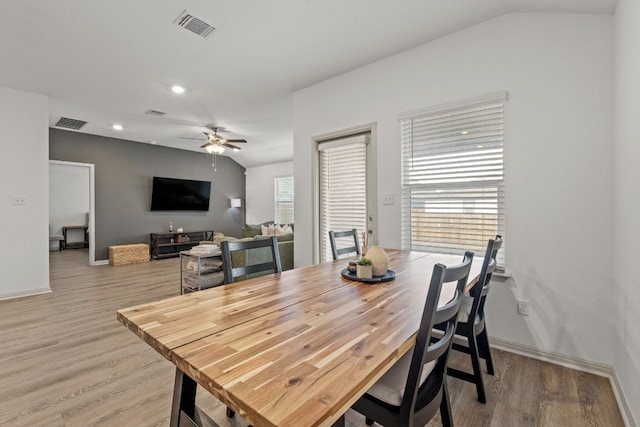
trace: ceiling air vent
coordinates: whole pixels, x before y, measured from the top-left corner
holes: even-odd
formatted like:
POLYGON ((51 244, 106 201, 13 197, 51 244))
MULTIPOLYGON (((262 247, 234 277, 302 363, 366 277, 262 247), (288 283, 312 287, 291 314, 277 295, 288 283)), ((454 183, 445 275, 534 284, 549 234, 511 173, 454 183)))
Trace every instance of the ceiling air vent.
POLYGON ((84 126, 87 122, 85 121, 74 119, 63 117, 61 117, 54 126, 56 127, 75 130, 78 130, 84 126))
POLYGON ((159 111, 151 109, 150 109, 145 112, 146 116, 147 115, 159 117, 163 116, 167 113, 159 111))
POLYGON ((173 22, 178 25, 204 38, 208 37, 215 29, 214 27, 186 12, 186 10, 173 22))

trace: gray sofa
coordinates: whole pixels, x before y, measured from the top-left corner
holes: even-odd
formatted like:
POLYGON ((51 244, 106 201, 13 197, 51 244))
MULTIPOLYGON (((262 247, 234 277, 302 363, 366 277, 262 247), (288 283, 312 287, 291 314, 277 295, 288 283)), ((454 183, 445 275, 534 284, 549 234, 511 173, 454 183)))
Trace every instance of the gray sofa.
MULTIPOLYGON (((278 247, 283 271, 293 269, 294 265, 294 237, 293 233, 277 234, 278 247)), ((203 241, 199 244, 215 244, 219 245, 221 241, 243 241, 257 239, 269 238, 271 236, 262 236, 261 226, 267 226, 274 223, 272 221, 260 224, 252 225, 246 224, 243 227, 243 234, 241 238, 217 235, 213 241, 203 241)), ((262 248, 245 252, 247 253, 237 252, 232 254, 232 264, 234 267, 257 264, 266 261, 270 258, 270 252, 268 248, 262 248)))

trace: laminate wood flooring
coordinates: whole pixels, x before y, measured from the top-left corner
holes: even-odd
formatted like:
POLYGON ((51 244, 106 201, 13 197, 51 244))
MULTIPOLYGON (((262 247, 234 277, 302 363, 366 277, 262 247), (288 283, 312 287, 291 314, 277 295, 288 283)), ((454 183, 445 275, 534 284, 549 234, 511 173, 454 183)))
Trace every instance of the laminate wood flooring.
MULTIPOLYGON (((172 364, 119 323, 115 310, 179 294, 179 258, 124 266, 89 266, 87 249, 50 252, 51 293, 0 302, 0 328, 2 339, 0 350, 0 426, 82 427, 93 426, 168 426, 175 370, 172 364)), ((460 426, 622 426, 623 422, 608 379, 497 350, 494 354, 497 371, 495 377, 485 376, 488 398, 486 406, 476 402, 474 385, 449 378, 454 421, 460 426)), ((205 392, 198 392, 198 404, 214 422, 207 425, 224 427, 247 426, 243 419, 227 419, 224 406, 205 392)), ((347 427, 364 426, 364 417, 350 410, 347 414, 347 427)), ((455 366, 466 366, 468 356, 453 352, 451 360, 455 366)), ((428 426, 441 425, 438 416, 428 426)))

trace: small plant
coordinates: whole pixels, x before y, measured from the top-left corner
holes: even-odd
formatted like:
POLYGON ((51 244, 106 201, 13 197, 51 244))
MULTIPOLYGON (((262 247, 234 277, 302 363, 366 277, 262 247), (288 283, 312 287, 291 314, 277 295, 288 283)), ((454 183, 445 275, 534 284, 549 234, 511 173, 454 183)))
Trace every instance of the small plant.
POLYGON ((367 266, 372 265, 372 264, 371 260, 365 257, 362 257, 361 259, 357 261, 358 266, 359 265, 363 265, 367 266))

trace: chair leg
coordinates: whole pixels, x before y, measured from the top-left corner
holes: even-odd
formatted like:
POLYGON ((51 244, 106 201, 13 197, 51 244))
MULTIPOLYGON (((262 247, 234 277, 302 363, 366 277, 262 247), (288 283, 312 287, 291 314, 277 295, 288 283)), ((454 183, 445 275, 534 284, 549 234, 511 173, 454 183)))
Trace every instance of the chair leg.
POLYGON ((235 412, 228 407, 226 409, 226 414, 228 418, 233 418, 235 416, 235 412))
POLYGON ((372 426, 374 424, 374 420, 367 417, 365 419, 365 424, 368 426, 372 426))
POLYGON ((494 375, 494 369, 491 352, 490 346, 489 344, 487 331, 486 325, 482 332, 478 336, 478 345, 480 356, 484 359, 486 363, 487 371, 490 375, 494 375))
POLYGON ((440 411, 441 419, 443 427, 453 427, 453 420, 451 411, 450 406, 448 389, 447 385, 446 374, 443 380, 443 392, 442 399, 440 405, 440 411))
POLYGON ((476 338, 472 332, 468 338, 469 347, 473 370, 474 383, 476 384, 477 393, 478 395, 478 401, 482 403, 486 403, 486 399, 483 380, 482 376, 482 372, 480 367, 480 363, 476 338))

